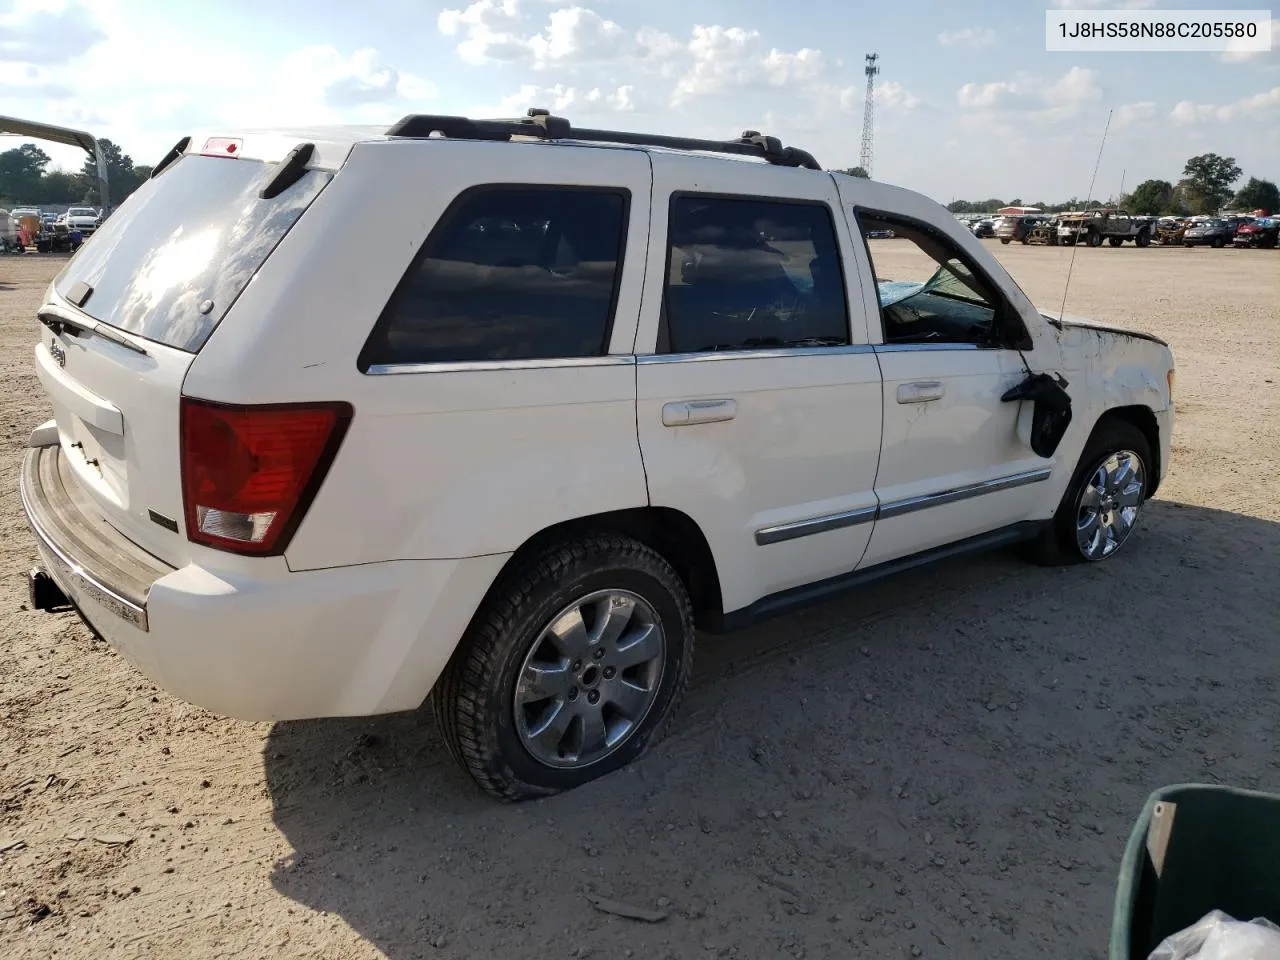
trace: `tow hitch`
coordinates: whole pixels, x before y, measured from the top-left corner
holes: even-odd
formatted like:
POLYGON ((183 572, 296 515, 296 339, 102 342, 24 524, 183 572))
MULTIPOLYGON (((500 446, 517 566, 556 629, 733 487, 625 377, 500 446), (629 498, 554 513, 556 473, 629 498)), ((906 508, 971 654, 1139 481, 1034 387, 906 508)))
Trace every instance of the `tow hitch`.
POLYGON ((46 611, 69 608, 71 604, 68 598, 54 580, 43 570, 33 569, 27 572, 27 581, 29 602, 32 609, 46 611))

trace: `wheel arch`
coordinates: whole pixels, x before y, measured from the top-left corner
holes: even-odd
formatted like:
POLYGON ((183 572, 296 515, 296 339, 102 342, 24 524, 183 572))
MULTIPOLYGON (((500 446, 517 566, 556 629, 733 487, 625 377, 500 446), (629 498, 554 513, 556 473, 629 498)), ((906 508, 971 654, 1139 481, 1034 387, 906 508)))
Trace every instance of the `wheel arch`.
POLYGON ((580 516, 551 525, 530 536, 508 559, 495 580, 495 585, 503 581, 506 573, 529 557, 557 543, 603 533, 613 533, 631 537, 658 552, 673 566, 689 593, 697 625, 713 629, 723 616, 723 603, 717 567, 710 545, 698 524, 685 513, 674 508, 646 506, 580 516))
POLYGON ((1161 452, 1159 424, 1154 412, 1150 407, 1138 404, 1114 407, 1107 410, 1102 414, 1094 428, 1095 433, 1101 424, 1109 420, 1124 422, 1136 427, 1145 437, 1150 448, 1153 461, 1150 465, 1150 473, 1152 480, 1148 492, 1148 498, 1154 495, 1160 485, 1161 469, 1160 460, 1161 452))

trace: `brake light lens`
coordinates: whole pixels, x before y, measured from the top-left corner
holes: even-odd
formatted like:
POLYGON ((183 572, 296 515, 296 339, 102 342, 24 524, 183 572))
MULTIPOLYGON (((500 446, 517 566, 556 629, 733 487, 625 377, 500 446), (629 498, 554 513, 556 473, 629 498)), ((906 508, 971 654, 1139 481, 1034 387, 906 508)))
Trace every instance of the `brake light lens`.
POLYGON ((217 137, 212 137, 207 139, 200 154, 207 156, 236 157, 242 145, 243 141, 239 138, 217 137))
POLYGON ((248 555, 277 555, 282 553, 311 503, 332 462, 353 413, 348 403, 307 403, 280 405, 230 405, 183 397, 180 412, 181 460, 185 523, 189 541, 248 555))

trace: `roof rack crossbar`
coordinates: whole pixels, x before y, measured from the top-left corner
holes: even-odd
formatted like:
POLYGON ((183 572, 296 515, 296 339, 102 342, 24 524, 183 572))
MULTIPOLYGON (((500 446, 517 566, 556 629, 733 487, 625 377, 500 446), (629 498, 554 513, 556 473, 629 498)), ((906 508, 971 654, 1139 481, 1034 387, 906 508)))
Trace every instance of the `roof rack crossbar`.
POLYGON ((585 128, 573 128, 568 120, 551 115, 548 111, 533 108, 526 118, 479 120, 464 117, 421 114, 407 115, 387 130, 386 136, 418 139, 438 135, 448 138, 506 141, 519 137, 547 140, 565 140, 659 147, 677 150, 710 152, 755 157, 776 165, 821 170, 820 166, 811 154, 797 148, 784 146, 777 138, 764 136, 755 131, 745 131, 741 137, 725 141, 585 128))

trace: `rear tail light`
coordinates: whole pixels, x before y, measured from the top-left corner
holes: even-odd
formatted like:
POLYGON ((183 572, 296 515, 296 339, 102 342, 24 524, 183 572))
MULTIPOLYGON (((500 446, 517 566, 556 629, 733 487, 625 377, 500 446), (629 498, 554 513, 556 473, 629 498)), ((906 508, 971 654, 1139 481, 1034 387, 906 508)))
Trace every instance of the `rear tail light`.
POLYGON ((282 553, 313 499, 335 455, 353 413, 349 403, 308 403, 239 406, 183 397, 181 401, 180 422, 182 482, 187 535, 190 541, 242 554, 273 555, 282 553))

